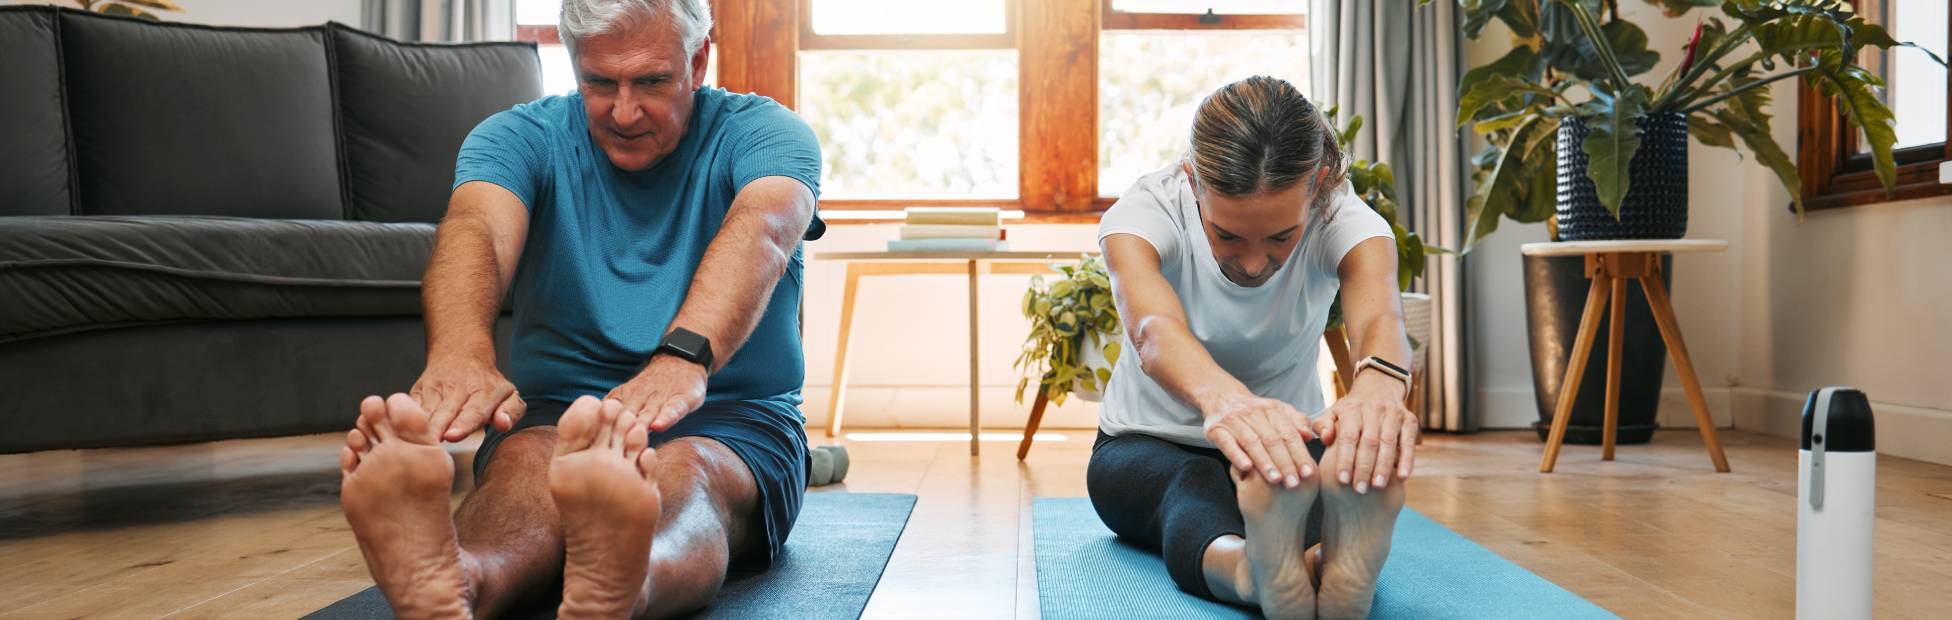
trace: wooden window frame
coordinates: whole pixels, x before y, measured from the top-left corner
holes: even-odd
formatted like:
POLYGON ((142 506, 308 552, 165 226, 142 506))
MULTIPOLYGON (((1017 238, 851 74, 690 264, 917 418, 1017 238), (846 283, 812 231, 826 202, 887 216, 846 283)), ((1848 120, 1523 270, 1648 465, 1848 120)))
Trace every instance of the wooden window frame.
POLYGON ((1019 57, 1019 184, 1016 198, 852 199, 821 199, 821 208, 833 210, 890 210, 913 206, 992 206, 1025 211, 1027 223, 1093 223, 1117 198, 1098 195, 1098 72, 1099 34, 1105 30, 1306 29, 1306 15, 1221 15, 1217 23, 1205 23, 1195 14, 1136 13, 1114 10, 1111 0, 1006 0, 1006 33, 996 34, 824 35, 811 31, 811 0, 713 0, 719 84, 727 89, 764 95, 797 110, 798 53, 803 50, 866 49, 1016 49, 1019 57))
MULTIPOLYGON (((1939 169, 1943 162, 1952 161, 1952 106, 1947 106, 1947 136, 1943 142, 1893 150, 1896 165, 1895 186, 1891 195, 1886 195, 1868 154, 1860 154, 1859 131, 1847 123, 1833 98, 1824 97, 1820 91, 1799 80, 1798 111, 1798 167, 1802 177, 1802 197, 1805 209, 1811 211, 1877 204, 1952 194, 1952 186, 1939 183, 1939 169)), ((1884 59, 1867 51, 1859 61, 1875 73, 1884 59)), ((1855 0, 1860 12, 1874 11, 1888 0, 1855 0)), ((1952 72, 1948 72, 1945 90, 1948 100, 1952 100, 1952 72)), ((1948 32, 1952 32, 1952 12, 1948 12, 1948 32)))

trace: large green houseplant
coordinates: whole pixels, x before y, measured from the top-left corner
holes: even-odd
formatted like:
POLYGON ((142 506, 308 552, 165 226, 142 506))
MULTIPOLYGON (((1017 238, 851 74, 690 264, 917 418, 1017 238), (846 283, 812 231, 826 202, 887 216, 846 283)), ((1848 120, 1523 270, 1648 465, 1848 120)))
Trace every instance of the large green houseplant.
POLYGON ((1658 81, 1636 81, 1660 60, 1642 29, 1619 16, 1617 0, 1460 0, 1466 36, 1476 38, 1493 18, 1511 30, 1513 48, 1501 58, 1467 72, 1459 83, 1458 127, 1472 126, 1489 144, 1473 158, 1478 189, 1467 204, 1468 245, 1495 231, 1501 217, 1529 223, 1550 220, 1567 206, 1559 203, 1557 137, 1563 125, 1575 122, 1586 138, 1574 147, 1585 154, 1586 175, 1601 205, 1616 218, 1634 183, 1631 166, 1650 120, 1668 118, 1685 124, 1686 133, 1703 144, 1733 149, 1738 140, 1779 178, 1801 211, 1800 182, 1793 158, 1771 137, 1769 83, 1799 77, 1837 102, 1852 124, 1863 129, 1879 179, 1888 190, 1894 185, 1892 110, 1877 96, 1883 80, 1855 63, 1862 47, 1911 46, 1891 39, 1886 30, 1855 15, 1848 0, 1648 0, 1673 18, 1698 7, 1718 7, 1724 17, 1705 16, 1682 51, 1684 59, 1658 81))
MULTIPOLYGON (((1477 38, 1494 18, 1509 28, 1512 47, 1504 56, 1468 72, 1459 80, 1457 126, 1474 128, 1488 143, 1474 158, 1476 190, 1467 203, 1467 248, 1495 230, 1501 219, 1547 223, 1552 240, 1680 237, 1687 230, 1687 142, 1734 149, 1738 141, 1781 181, 1801 213, 1800 181, 1793 158, 1772 138, 1769 85, 1796 77, 1836 100, 1852 124, 1863 129, 1879 177, 1888 190, 1893 185, 1893 114, 1878 95, 1883 80, 1855 64, 1863 46, 1900 47, 1883 28, 1863 21, 1845 0, 1645 0, 1675 18, 1701 7, 1719 7, 1720 16, 1700 16, 1688 41, 1674 41, 1682 56, 1664 76, 1648 76, 1660 59, 1642 28, 1621 16, 1617 0, 1459 0, 1465 36, 1477 38)), ((1527 318, 1541 437, 1552 415, 1587 287, 1581 257, 1523 257, 1527 318)), ((1652 437, 1666 353, 1640 290, 1626 293, 1618 436, 1620 443, 1641 443, 1652 437)), ((1576 399, 1567 441, 1597 444, 1603 435, 1604 364, 1589 364, 1576 399)), ((1610 334, 1603 328, 1594 347, 1605 351, 1610 334)))

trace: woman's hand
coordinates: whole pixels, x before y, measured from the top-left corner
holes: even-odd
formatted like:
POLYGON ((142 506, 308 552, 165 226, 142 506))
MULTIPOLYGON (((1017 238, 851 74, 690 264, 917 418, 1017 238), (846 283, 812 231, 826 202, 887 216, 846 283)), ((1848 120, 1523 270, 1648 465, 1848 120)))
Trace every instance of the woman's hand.
POLYGON ((1272 484, 1280 484, 1292 489, 1315 472, 1315 464, 1305 442, 1316 437, 1305 416, 1285 402, 1245 394, 1225 397, 1204 409, 1204 433, 1207 439, 1228 458, 1234 467, 1244 472, 1258 472, 1272 484))
POLYGON ((1356 493, 1365 493, 1370 486, 1385 487, 1392 480, 1406 480, 1413 471, 1414 451, 1420 428, 1418 418, 1402 405, 1403 386, 1393 378, 1380 377, 1373 373, 1363 373, 1370 381, 1357 383, 1323 415, 1311 421, 1315 431, 1329 446, 1324 460, 1333 463, 1337 480, 1344 484, 1353 483, 1356 493))

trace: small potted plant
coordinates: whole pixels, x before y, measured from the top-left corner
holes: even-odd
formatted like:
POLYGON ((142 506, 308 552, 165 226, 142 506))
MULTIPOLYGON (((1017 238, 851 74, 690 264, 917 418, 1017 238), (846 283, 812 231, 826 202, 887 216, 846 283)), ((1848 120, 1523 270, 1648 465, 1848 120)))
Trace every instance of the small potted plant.
MULTIPOLYGON (((1889 192, 1894 183, 1892 112, 1879 97, 1883 79, 1855 64, 1862 47, 1914 46, 1893 40, 1884 29, 1857 16, 1848 0, 1645 0, 1675 18, 1697 7, 1719 7, 1722 16, 1701 17, 1674 68, 1657 80, 1635 81, 1660 61, 1642 28, 1619 16, 1618 0, 1461 0, 1464 35, 1475 39, 1493 18, 1510 28, 1512 51, 1465 74, 1459 82, 1457 126, 1472 126, 1489 144, 1473 157, 1476 191, 1466 204, 1467 247, 1496 230, 1501 219, 1547 223, 1552 240, 1680 238, 1687 228, 1687 151, 1690 138, 1705 145, 1734 149, 1738 141, 1780 180, 1801 214, 1800 183, 1794 160, 1772 137, 1769 85, 1796 77, 1838 103, 1852 124, 1863 130, 1879 180, 1889 192)), ((1580 257, 1524 259, 1528 322, 1541 423, 1549 422, 1584 297, 1580 257)), ((1636 444, 1650 438, 1666 354, 1642 295, 1636 288, 1628 293, 1619 442, 1636 444)), ((1598 443, 1602 400, 1596 392, 1578 397, 1568 441, 1598 443)), ((1605 364, 1589 364, 1581 392, 1603 387, 1605 364)))
POLYGON ((1087 255, 1074 264, 1055 265, 1061 276, 1047 284, 1042 275, 1034 276, 1024 297, 1022 311, 1031 322, 1031 331, 1014 367, 1025 374, 1016 388, 1016 400, 1021 403, 1033 376, 1052 404, 1061 405, 1072 393, 1089 402, 1099 401, 1121 351, 1122 327, 1113 298, 1109 277, 1100 258, 1087 255))

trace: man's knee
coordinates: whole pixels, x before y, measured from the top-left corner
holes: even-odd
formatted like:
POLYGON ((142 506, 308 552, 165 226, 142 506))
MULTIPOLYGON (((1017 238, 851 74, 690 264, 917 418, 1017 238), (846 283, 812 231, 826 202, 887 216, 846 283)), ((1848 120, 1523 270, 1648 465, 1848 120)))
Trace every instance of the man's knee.
MULTIPOLYGON (((519 430, 502 438, 493 450, 492 455, 485 455, 489 460, 476 484, 484 485, 492 481, 516 480, 547 475, 549 461, 553 458, 557 438, 556 429, 550 426, 537 426, 519 430)), ((484 458, 478 451, 475 458, 484 458)))

